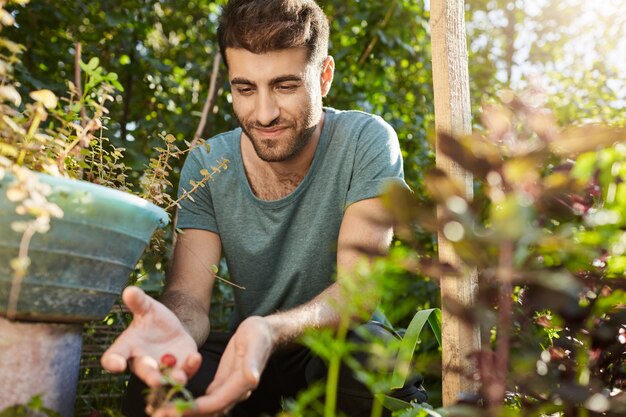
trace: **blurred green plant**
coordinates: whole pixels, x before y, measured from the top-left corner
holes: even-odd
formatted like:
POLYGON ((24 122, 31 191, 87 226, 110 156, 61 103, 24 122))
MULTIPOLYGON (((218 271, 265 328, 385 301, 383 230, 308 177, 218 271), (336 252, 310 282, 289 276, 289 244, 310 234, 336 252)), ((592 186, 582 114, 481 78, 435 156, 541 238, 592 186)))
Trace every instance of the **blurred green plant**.
MULTIPOLYGON (((412 231, 415 224, 433 228, 451 242, 464 267, 458 274, 477 269, 479 279, 479 292, 475 305, 465 306, 448 299, 443 300, 445 307, 463 321, 481 329, 483 347, 475 355, 478 373, 465 377, 478 379, 481 384, 480 397, 471 415, 547 415, 622 415, 626 409, 626 292, 624 252, 626 199, 623 184, 626 168, 626 129, 597 125, 577 125, 559 128, 552 114, 540 105, 543 98, 537 90, 517 95, 504 91, 501 105, 486 105, 480 118, 487 131, 460 138, 439 134, 438 141, 442 152, 473 175, 479 192, 474 202, 465 200, 462 186, 441 170, 434 169, 427 175, 426 184, 439 212, 438 221, 433 222, 433 210, 422 206, 407 192, 400 188, 393 189, 388 196, 403 240, 415 249, 416 269, 436 279, 442 270, 451 268, 421 255, 412 231)), ((441 412, 447 415, 462 415, 453 407, 441 412)))
MULTIPOLYGON (((431 335, 438 347, 441 340, 441 312, 437 307, 417 311, 406 329, 395 330, 383 313, 385 302, 381 303, 377 312, 372 317, 373 300, 380 300, 382 295, 405 291, 400 282, 406 279, 407 263, 398 262, 401 256, 403 261, 407 261, 405 248, 396 248, 388 258, 380 258, 372 263, 362 262, 353 273, 338 278, 346 302, 336 307, 342 319, 337 330, 326 329, 307 332, 301 339, 302 343, 326 363, 328 371, 324 381, 309 388, 294 399, 287 401, 281 416, 321 416, 328 417, 341 415, 337 408, 337 397, 341 368, 346 365, 370 390, 374 396, 372 417, 381 417, 385 410, 413 410, 416 414, 421 410, 432 410, 429 404, 408 403, 392 396, 394 390, 401 388, 423 370, 424 358, 415 354, 417 345, 428 339, 428 332, 423 332, 427 325, 432 330, 431 335), (382 339, 365 328, 355 324, 372 319, 396 337, 382 339)), ((411 304, 415 312, 413 299, 396 298, 394 305, 411 304)))
POLYGON ((44 406, 43 402, 40 396, 34 396, 26 405, 16 405, 0 411, 0 417, 60 417, 60 415, 55 411, 44 406))

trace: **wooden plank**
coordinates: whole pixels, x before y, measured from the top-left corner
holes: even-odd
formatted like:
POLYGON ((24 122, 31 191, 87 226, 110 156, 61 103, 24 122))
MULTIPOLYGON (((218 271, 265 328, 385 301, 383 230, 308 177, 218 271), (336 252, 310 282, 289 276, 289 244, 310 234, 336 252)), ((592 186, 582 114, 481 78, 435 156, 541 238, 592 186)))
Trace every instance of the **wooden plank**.
MULTIPOLYGON (((430 21, 436 131, 457 135, 471 133, 471 115, 466 37, 463 0, 432 0, 430 21)), ((442 366, 443 390, 442 394, 444 406, 456 403, 460 393, 477 393, 477 383, 464 375, 475 375, 475 363, 468 356, 480 348, 480 336, 478 327, 466 325, 448 311, 444 302, 442 312, 442 366)), ((448 243, 440 233, 438 237, 440 260, 456 266, 467 273, 461 278, 441 276, 441 290, 442 300, 448 297, 458 301, 465 305, 472 305, 477 291, 477 280, 475 271, 466 271, 448 243)), ((436 156, 436 165, 465 186, 467 197, 472 199, 472 177, 455 163, 441 153, 437 143, 436 156)))

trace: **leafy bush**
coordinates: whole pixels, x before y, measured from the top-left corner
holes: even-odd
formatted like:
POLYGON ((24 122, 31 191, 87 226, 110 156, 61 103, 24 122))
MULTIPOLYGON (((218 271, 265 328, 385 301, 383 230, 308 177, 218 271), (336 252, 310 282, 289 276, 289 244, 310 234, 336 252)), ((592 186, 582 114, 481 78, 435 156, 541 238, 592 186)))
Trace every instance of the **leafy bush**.
MULTIPOLYGON (((531 92, 518 96, 505 91, 502 105, 485 106, 481 121, 488 131, 459 138, 439 135, 439 145, 442 152, 474 176, 478 196, 472 202, 466 199, 462 186, 444 172, 434 168, 427 177, 426 185, 439 211, 438 222, 433 222, 433 208, 426 208, 400 189, 393 190, 389 197, 405 242, 411 245, 416 224, 426 227, 450 241, 463 266, 455 271, 459 275, 478 270, 479 290, 475 305, 465 306, 449 299, 443 299, 444 306, 461 320, 481 329, 482 347, 475 355, 477 375, 465 375, 480 380, 480 395, 471 415, 510 415, 592 415, 619 416, 626 410, 626 296, 625 289, 626 195, 626 145, 626 129, 595 125, 570 126, 564 129, 557 127, 550 113, 536 104, 542 100, 538 92, 531 92)), ((419 255, 419 246, 412 245, 418 269, 434 278, 453 267, 419 255)), ((453 407, 440 412, 450 415, 462 414, 453 407)))

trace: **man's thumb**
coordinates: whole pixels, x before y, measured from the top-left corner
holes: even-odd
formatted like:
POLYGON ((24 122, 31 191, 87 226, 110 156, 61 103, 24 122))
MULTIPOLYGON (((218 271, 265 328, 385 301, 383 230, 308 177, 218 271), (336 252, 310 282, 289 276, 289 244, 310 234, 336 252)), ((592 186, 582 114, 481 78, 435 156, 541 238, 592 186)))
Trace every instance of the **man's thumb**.
POLYGON ((129 286, 123 291, 122 298, 124 303, 133 314, 134 315, 144 315, 150 308, 152 303, 152 299, 148 296, 139 288, 135 286, 129 286))

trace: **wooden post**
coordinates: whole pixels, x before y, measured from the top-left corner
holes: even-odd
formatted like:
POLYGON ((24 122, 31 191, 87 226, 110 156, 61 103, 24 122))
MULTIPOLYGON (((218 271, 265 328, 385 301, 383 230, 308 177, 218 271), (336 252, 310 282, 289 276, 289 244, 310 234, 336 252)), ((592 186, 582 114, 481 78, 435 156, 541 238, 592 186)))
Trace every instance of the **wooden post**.
MULTIPOLYGON (((453 135, 463 135, 471 132, 471 111, 469 95, 469 81, 463 0, 431 0, 431 15, 430 19, 436 132, 446 132, 453 135)), ((443 302, 442 333, 443 406, 450 405, 456 402, 460 393, 475 393, 477 389, 476 382, 463 376, 474 374, 475 363, 467 356, 480 348, 480 337, 478 328, 466 325, 450 314, 443 302)), ((441 299, 452 298, 466 305, 471 305, 474 301, 477 288, 477 280, 475 272, 468 271, 463 278, 445 276, 441 277, 441 299)), ((464 184, 468 198, 472 198, 472 177, 439 151, 439 146, 437 142, 436 157, 436 165, 453 178, 464 184)), ((451 246, 440 233, 439 238, 439 260, 457 266, 461 271, 466 271, 454 253, 451 246)))

